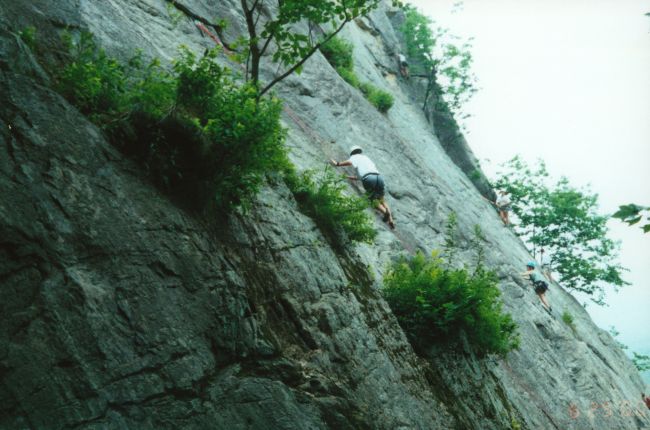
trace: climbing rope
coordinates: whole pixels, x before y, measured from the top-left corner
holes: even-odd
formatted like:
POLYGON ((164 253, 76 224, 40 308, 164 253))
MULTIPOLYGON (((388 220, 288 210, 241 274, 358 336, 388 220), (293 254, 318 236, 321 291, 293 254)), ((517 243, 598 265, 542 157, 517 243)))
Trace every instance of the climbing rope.
POLYGON ((209 30, 203 23, 199 22, 195 22, 196 27, 204 33, 213 40, 220 46, 221 46, 226 54, 230 54, 233 52, 229 50, 228 50, 218 37, 209 30))

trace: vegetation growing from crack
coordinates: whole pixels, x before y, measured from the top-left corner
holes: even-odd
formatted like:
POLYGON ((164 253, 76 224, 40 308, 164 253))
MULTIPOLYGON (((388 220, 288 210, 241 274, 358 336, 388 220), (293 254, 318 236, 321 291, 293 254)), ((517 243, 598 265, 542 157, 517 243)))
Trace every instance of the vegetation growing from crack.
POLYGON ((21 30, 18 34, 22 40, 34 53, 37 49, 36 28, 33 26, 28 26, 21 30))
MULTIPOLYGON (((447 262, 434 251, 430 257, 420 253, 410 258, 404 258, 391 265, 384 279, 384 295, 399 323, 416 349, 422 352, 435 343, 459 348, 464 335, 475 352, 482 355, 493 353, 504 355, 519 346, 519 337, 516 331, 516 325, 510 315, 502 312, 502 304, 495 272, 485 269, 482 252, 477 252, 475 268, 471 269, 467 267, 459 268, 452 267, 454 253, 447 253, 447 262)), ((483 241, 480 229, 476 229, 474 246, 483 241)), ((446 240, 446 249, 455 249, 453 235, 446 240)), ((452 220, 448 225, 447 234, 455 234, 455 224, 452 220)))
POLYGON ((341 176, 329 168, 319 172, 308 170, 299 175, 287 175, 287 184, 292 191, 302 211, 313 219, 325 235, 341 243, 345 242, 346 239, 351 241, 372 243, 377 233, 373 226, 372 219, 365 210, 369 207, 369 201, 365 198, 349 195, 345 191, 347 187, 341 176))
POLYGON ((383 113, 387 112, 393 105, 394 99, 391 94, 382 90, 367 82, 361 82, 354 71, 352 53, 353 55, 353 48, 352 44, 338 37, 334 37, 321 46, 320 50, 327 60, 335 69, 340 76, 349 84, 355 88, 359 89, 367 100, 378 110, 383 113))
POLYGON ((562 319, 565 324, 575 333, 576 331, 576 327, 574 322, 574 318, 571 314, 571 313, 566 310, 565 310, 562 315, 562 319))
MULTIPOLYGON (((52 67, 57 90, 103 130, 114 144, 137 161, 160 187, 194 209, 228 210, 241 206, 246 207, 268 175, 279 174, 289 186, 303 211, 313 218, 326 235, 342 244, 347 240, 371 243, 376 235, 371 218, 364 210, 369 206, 367 199, 346 195, 344 182, 329 169, 320 174, 310 171, 298 175, 288 159, 284 145, 285 131, 280 125, 281 104, 277 98, 259 98, 256 88, 249 84, 237 82, 232 72, 216 63, 217 50, 212 50, 199 59, 187 48, 182 48, 171 70, 164 69, 157 59, 145 64, 138 53, 124 65, 96 46, 92 33, 81 33, 77 39, 67 32, 63 36, 67 59, 61 67, 52 67)), ((33 41, 36 32, 26 30, 23 37, 33 41)))
POLYGON ((125 65, 100 50, 89 33, 83 33, 76 39, 67 32, 64 37, 67 52, 65 64, 54 72, 57 89, 84 114, 103 129, 114 143, 138 162, 160 187, 194 208, 201 209, 208 207, 225 210, 247 205, 259 189, 267 174, 284 171, 288 163, 284 144, 285 132, 280 124, 281 102, 275 98, 259 98, 257 89, 250 84, 237 82, 232 72, 216 63, 217 50, 212 50, 200 58, 184 47, 171 70, 165 69, 157 59, 145 64, 138 53, 125 65))

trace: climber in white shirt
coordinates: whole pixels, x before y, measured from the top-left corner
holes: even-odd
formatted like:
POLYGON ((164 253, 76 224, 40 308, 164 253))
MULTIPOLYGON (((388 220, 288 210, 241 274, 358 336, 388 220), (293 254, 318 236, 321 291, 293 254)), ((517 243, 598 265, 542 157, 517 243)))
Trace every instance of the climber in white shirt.
POLYGON ((400 73, 402 76, 408 79, 409 77, 409 66, 406 58, 402 53, 398 54, 398 61, 400 73))
POLYGON ((367 194, 370 200, 379 202, 376 207, 383 215, 383 219, 393 230, 395 227, 394 221, 390 210, 387 204, 384 200, 385 186, 383 179, 375 165, 366 155, 362 154, 362 148, 358 146, 354 146, 350 148, 350 157, 347 161, 339 162, 334 160, 330 160, 333 165, 338 167, 349 166, 353 166, 357 172, 356 176, 348 176, 349 179, 354 180, 360 179, 367 194))
POLYGON ((506 190, 500 191, 495 203, 500 216, 506 227, 509 225, 509 212, 511 208, 511 201, 506 190))

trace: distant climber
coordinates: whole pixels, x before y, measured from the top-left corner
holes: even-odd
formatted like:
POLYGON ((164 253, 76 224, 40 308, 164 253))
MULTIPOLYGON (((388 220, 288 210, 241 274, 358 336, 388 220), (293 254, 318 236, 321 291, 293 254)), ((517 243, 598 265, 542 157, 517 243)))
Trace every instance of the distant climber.
POLYGON ((500 191, 495 203, 500 216, 505 226, 509 226, 509 213, 510 209, 511 201, 506 190, 500 191))
POLYGON ((398 54, 398 61, 400 73, 402 76, 408 79, 409 77, 409 66, 405 56, 402 53, 398 54))
POLYGON ((483 196, 482 197, 497 208, 499 215, 503 222, 505 226, 509 226, 509 214, 511 201, 505 190, 503 190, 498 193, 498 197, 494 202, 483 196))
POLYGON ((645 396, 644 392, 643 394, 642 392, 642 399, 646 406, 650 409, 650 397, 645 396))
POLYGON ((551 271, 551 266, 550 268, 551 261, 550 256, 546 253, 544 248, 541 248, 540 253, 540 269, 543 275, 546 276, 549 281, 554 282, 552 278, 551 271))
POLYGON ((371 201, 378 201, 377 209, 383 214, 383 221, 388 223, 392 230, 395 226, 391 211, 384 200, 385 186, 383 178, 379 173, 374 163, 366 155, 362 154, 362 148, 358 146, 352 146, 350 149, 350 157, 347 161, 339 162, 334 160, 330 160, 333 165, 338 167, 353 166, 356 170, 357 176, 348 176, 349 179, 354 180, 360 179, 368 196, 371 201))
POLYGON ((541 274, 535 269, 536 265, 535 261, 529 261, 526 266, 526 272, 522 273, 522 277, 530 280, 533 286, 536 293, 539 297, 546 309, 549 313, 552 311, 551 307, 545 297, 545 293, 548 289, 548 285, 541 274))

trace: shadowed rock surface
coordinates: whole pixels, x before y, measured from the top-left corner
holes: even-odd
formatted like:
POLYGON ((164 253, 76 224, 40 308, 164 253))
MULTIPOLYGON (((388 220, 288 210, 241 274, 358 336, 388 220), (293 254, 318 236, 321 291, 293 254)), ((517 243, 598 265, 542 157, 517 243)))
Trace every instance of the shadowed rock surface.
POLYGON ((269 183, 247 214, 200 219, 183 212, 152 186, 139 168, 108 143, 97 128, 48 86, 48 76, 15 33, 31 24, 37 28, 41 49, 56 46, 60 29, 89 29, 110 54, 126 58, 141 48, 146 56, 171 60, 182 43, 199 53, 215 44, 194 25, 199 17, 208 24, 218 17, 231 22, 222 37, 231 42, 245 29, 237 1, 180 0, 183 17, 172 17, 165 1, 0 0, 0 353, 0 429, 206 428, 229 429, 478 429, 650 429, 650 416, 639 400, 644 387, 633 365, 616 346, 610 335, 595 326, 579 303, 555 284, 548 295, 555 314, 545 313, 533 291, 518 276, 530 254, 482 198, 467 176, 474 167, 472 153, 455 147, 450 159, 420 107, 417 83, 398 79, 395 58, 400 38, 392 24, 399 13, 385 4, 367 18, 347 26, 341 35, 355 45, 355 68, 360 77, 393 94, 396 104, 382 116, 357 91, 346 84, 319 54, 310 59, 301 75, 288 78, 276 90, 284 102, 292 160, 301 169, 319 167, 330 157, 343 159, 352 143, 361 145, 385 175, 398 228, 394 234, 377 219, 378 243, 333 250, 310 218, 301 214, 283 183, 269 183), (381 275, 388 261, 408 251, 440 249, 445 221, 453 210, 459 220, 459 264, 471 262, 470 240, 475 223, 486 233, 487 265, 498 272, 505 305, 520 327, 522 346, 505 360, 431 349, 426 360, 416 356, 380 294, 381 275), (562 322, 560 315, 565 308, 575 317, 575 331, 562 322))

